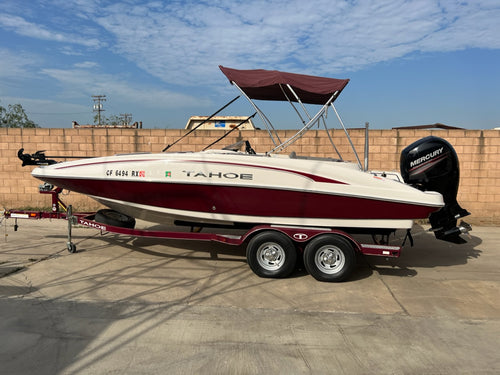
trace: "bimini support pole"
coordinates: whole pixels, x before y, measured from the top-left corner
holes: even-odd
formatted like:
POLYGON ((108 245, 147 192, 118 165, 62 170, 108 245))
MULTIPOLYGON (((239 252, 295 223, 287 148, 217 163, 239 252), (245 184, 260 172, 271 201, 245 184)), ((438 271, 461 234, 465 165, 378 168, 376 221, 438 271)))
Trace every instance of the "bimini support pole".
POLYGON ((279 143, 276 142, 275 137, 279 141, 277 142, 281 143, 281 141, 277 132, 270 121, 260 109, 248 95, 233 81, 231 81, 231 82, 251 104, 259 115, 267 130, 272 141, 275 146, 279 143), (274 135, 273 137, 273 133, 274 131, 274 135))
MULTIPOLYGON (((301 105, 302 109, 310 121, 311 117, 303 103, 295 92, 290 84, 287 84, 287 87, 294 96, 299 104, 301 105)), ((294 108, 295 110, 295 108, 284 91, 283 88, 282 90, 285 95, 287 99, 294 108)), ((301 119, 303 123, 305 123, 301 116, 300 117, 300 113, 299 116, 301 119)), ((297 110, 295 111, 298 113, 299 113, 297 110)))
POLYGON ((268 152, 268 154, 281 151, 285 148, 291 145, 301 138, 305 132, 311 128, 319 119, 324 113, 328 107, 332 102, 338 93, 337 90, 330 98, 321 108, 316 114, 316 115, 309 120, 296 134, 277 146, 275 148, 268 152))
MULTIPOLYGON (((279 86, 285 98, 295 111, 303 125, 307 124, 306 123, 302 116, 293 103, 289 98, 284 89, 281 83, 279 86)), ((286 85, 295 97, 298 102, 299 103, 300 103, 304 112, 310 121, 311 118, 305 107, 304 107, 302 103, 292 88, 288 83, 287 85, 286 85)))
POLYGON ((369 165, 368 167, 369 157, 369 123, 367 122, 365 122, 365 139, 364 158, 364 171, 368 171, 369 165))
MULTIPOLYGON (((326 124, 325 117, 323 114, 320 117, 324 126, 326 132, 329 139, 330 143, 333 147, 339 158, 342 162, 343 159, 334 142, 329 132, 329 130, 326 124)), ((294 96, 298 102, 301 106, 308 119, 311 120, 311 117, 309 113, 303 103, 295 92, 290 84, 287 84, 287 86, 290 91, 294 96)), ((287 99, 295 110, 304 124, 305 124, 304 120, 303 120, 298 111, 288 98, 282 87, 282 90, 287 99)), ((319 125, 319 118, 318 120, 318 127, 319 125)))
POLYGON ((363 170, 363 168, 359 157, 356 150, 348 133, 341 118, 336 109, 333 103, 333 102, 328 103, 330 104, 334 111, 345 133, 353 151, 358 163, 360 170, 363 170))

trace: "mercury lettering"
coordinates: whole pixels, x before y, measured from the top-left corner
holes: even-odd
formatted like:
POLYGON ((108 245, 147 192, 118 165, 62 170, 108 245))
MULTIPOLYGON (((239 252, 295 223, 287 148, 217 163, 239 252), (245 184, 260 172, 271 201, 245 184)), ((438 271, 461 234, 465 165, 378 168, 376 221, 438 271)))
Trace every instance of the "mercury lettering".
POLYGON ((443 150, 443 147, 440 148, 435 150, 421 157, 410 162, 410 167, 413 167, 418 165, 422 163, 423 162, 427 161, 432 158, 441 154, 442 154, 443 150))

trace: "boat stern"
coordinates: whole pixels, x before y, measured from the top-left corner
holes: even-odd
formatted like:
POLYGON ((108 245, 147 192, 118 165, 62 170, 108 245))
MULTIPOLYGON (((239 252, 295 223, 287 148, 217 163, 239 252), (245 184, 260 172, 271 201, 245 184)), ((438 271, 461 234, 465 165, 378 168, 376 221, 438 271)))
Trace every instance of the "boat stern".
POLYGON ((457 155, 453 147, 446 140, 433 136, 428 136, 411 144, 402 151, 400 163, 402 177, 406 183, 423 191, 433 191, 438 192, 443 196, 444 206, 438 211, 432 213, 429 217, 430 222, 436 238, 455 243, 464 243, 465 241, 460 235, 465 234, 471 229, 470 225, 462 221, 458 226, 456 220, 471 214, 457 203, 457 197, 459 182, 459 163, 457 155))

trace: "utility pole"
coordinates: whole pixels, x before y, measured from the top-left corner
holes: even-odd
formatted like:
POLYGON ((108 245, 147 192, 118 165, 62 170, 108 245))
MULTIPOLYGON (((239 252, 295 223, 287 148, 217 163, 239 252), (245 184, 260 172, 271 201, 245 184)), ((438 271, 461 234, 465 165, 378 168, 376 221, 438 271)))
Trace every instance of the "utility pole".
POLYGON ((120 114, 121 118, 122 116, 123 125, 129 125, 131 120, 132 120, 132 114, 128 113, 123 113, 125 114, 120 114))
POLYGON ((92 95, 93 101, 94 101, 93 112, 97 112, 98 114, 98 125, 101 125, 101 112, 104 111, 103 106, 101 102, 107 101, 106 100, 106 96, 104 95, 92 95))

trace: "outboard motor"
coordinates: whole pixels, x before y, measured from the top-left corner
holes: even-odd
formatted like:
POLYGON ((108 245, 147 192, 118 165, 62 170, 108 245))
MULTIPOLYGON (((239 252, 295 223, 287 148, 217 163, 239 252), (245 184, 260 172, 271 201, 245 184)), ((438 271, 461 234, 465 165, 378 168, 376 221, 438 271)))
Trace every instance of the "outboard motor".
POLYGON ((455 243, 466 243, 459 235, 471 229, 469 224, 462 222, 457 228, 457 219, 469 215, 468 211, 460 207, 456 199, 459 182, 459 164, 457 155, 454 149, 446 140, 433 136, 428 136, 417 141, 402 150, 400 162, 401 174, 406 183, 423 191, 435 191, 442 194, 445 206, 430 215, 429 219, 436 238, 455 243))

